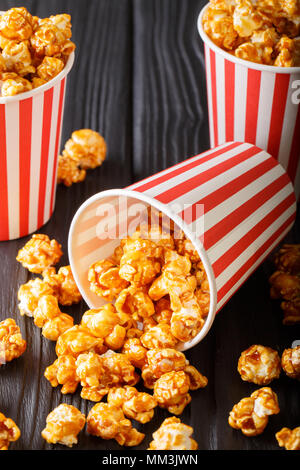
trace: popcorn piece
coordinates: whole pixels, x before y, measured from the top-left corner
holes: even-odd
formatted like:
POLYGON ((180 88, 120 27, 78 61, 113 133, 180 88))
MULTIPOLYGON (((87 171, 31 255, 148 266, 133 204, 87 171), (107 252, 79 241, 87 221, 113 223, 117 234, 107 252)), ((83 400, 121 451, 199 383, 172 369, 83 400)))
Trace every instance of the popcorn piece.
POLYGON ((147 361, 147 349, 143 347, 143 346, 139 338, 128 338, 125 342, 123 346, 122 353, 127 355, 132 365, 137 368, 142 369, 145 365, 147 361))
POLYGON ((208 379, 198 371, 195 367, 188 364, 184 369, 184 371, 188 376, 190 380, 190 390, 196 390, 200 388, 204 388, 206 387, 208 383, 208 379))
POLYGON ((58 165, 57 180, 58 184, 62 183, 69 188, 73 183, 77 183, 81 182, 85 179, 86 175, 86 171, 80 168, 78 161, 74 160, 67 155, 58 157, 58 165))
POLYGON ((170 302, 167 298, 161 298, 155 305, 155 314, 154 316, 157 323, 164 323, 170 325, 172 314, 173 316, 173 310, 171 309, 170 302))
POLYGON ((233 23, 235 31, 239 34, 239 36, 248 38, 257 30, 262 28, 266 23, 266 21, 260 13, 253 8, 251 2, 246 0, 237 0, 237 5, 234 11, 233 16, 233 23))
POLYGON ((134 286, 130 286, 129 288, 122 290, 115 303, 115 307, 119 313, 124 314, 131 315, 133 319, 138 321, 152 316, 155 312, 154 304, 148 294, 146 289, 142 287, 140 288, 134 286))
POLYGON ((179 340, 184 342, 193 339, 199 332, 202 328, 205 322, 202 316, 202 313, 199 304, 195 295, 190 293, 187 293, 182 295, 180 299, 182 307, 179 311, 175 311, 172 316, 171 321, 171 331, 174 336, 179 340))
POLYGON ((1 86, 1 95, 4 97, 14 96, 15 95, 29 91, 33 88, 30 82, 26 79, 14 73, 14 77, 5 79, 1 86))
POLYGON ((71 447, 78 442, 77 436, 84 426, 86 421, 85 417, 78 409, 71 405, 61 404, 48 415, 46 422, 46 427, 41 434, 44 439, 49 443, 55 444, 57 443, 71 447))
POLYGON ((18 293, 18 299, 20 302, 18 306, 20 311, 21 315, 26 315, 33 318, 34 311, 38 306, 39 299, 43 296, 48 295, 53 295, 54 293, 53 289, 45 282, 38 278, 33 279, 35 280, 30 280, 25 284, 20 286, 18 293))
POLYGON ((65 65, 63 61, 60 59, 53 57, 44 57, 42 63, 38 66, 37 70, 37 74, 39 78, 47 82, 54 78, 57 75, 63 70, 65 65))
POLYGON ((120 407, 117 407, 107 403, 99 403, 92 408, 87 418, 87 431, 91 434, 107 440, 114 439, 122 446, 138 446, 146 436, 132 427, 130 420, 126 419, 120 407))
POLYGON ((285 301, 281 303, 281 309, 283 310, 284 314, 283 324, 286 325, 292 325, 300 322, 300 297, 299 297, 289 301, 285 301))
POLYGON ((76 303, 80 302, 82 297, 78 289, 73 276, 70 266, 64 266, 59 269, 57 275, 54 267, 48 268, 42 272, 44 281, 48 283, 53 289, 57 298, 59 303, 66 306, 76 303))
MULTIPOLYGON (((21 356, 25 352, 26 348, 26 341, 22 337, 20 329, 16 324, 14 320, 8 317, 6 320, 0 322, 0 365, 13 360, 21 356)), ((1 423, 0 428, 1 430, 1 423)), ((0 438, 1 443, 1 437, 0 438)), ((1 436, 1 431, 0 435, 1 436)))
POLYGON ((47 81, 42 79, 38 77, 33 77, 31 82, 32 84, 33 89, 37 88, 47 83, 47 81))
POLYGON ((152 349, 148 351, 146 356, 147 360, 145 365, 142 370, 142 377, 144 381, 144 385, 148 388, 153 388, 156 381, 160 377, 165 374, 173 371, 184 370, 188 362, 185 357, 183 353, 171 348, 159 349, 152 349))
POLYGON ((89 352, 94 352, 98 354, 103 354, 108 350, 103 343, 103 339, 94 336, 90 332, 78 325, 76 325, 69 329, 62 334, 58 339, 56 345, 56 352, 57 356, 71 355, 76 358, 81 354, 89 352))
POLYGON ((193 432, 193 428, 182 423, 180 419, 175 417, 172 417, 165 419, 159 429, 153 433, 153 440, 150 444, 148 450, 197 450, 198 446, 197 442, 191 438, 193 432))
POLYGON ((174 348, 178 342, 177 338, 174 337, 171 331, 171 327, 165 323, 161 323, 151 328, 141 336, 141 342, 144 347, 148 349, 159 348, 174 348))
POLYGON ((90 283, 90 287, 91 291, 98 295, 102 298, 108 301, 111 301, 120 294, 121 291, 129 286, 128 282, 120 277, 119 272, 119 267, 117 266, 111 261, 107 259, 99 261, 91 265, 88 272, 88 279, 90 283))
POLYGON ((51 56, 58 56, 66 53, 65 45, 68 44, 68 53, 70 49, 74 50, 76 45, 70 48, 69 40, 71 37, 71 15, 63 14, 50 17, 39 21, 39 24, 30 38, 31 46, 38 57, 51 56))
POLYGON ((75 392, 80 381, 76 373, 76 362, 75 358, 71 355, 65 355, 59 357, 53 364, 47 367, 44 374, 45 378, 49 381, 52 387, 57 387, 58 385, 62 385, 61 392, 63 394, 73 393, 75 392))
POLYGON ((162 408, 166 408, 170 413, 178 415, 182 413, 186 405, 191 402, 191 397, 188 392, 190 385, 190 381, 188 375, 183 372, 185 371, 173 371, 163 375, 155 382, 154 389, 154 397, 157 401, 159 406, 162 408))
POLYGON ((288 428, 283 428, 278 432, 275 434, 277 440, 280 447, 285 447, 286 450, 300 450, 300 427, 298 427, 292 430, 288 428))
POLYGON ((242 399, 237 405, 236 403, 229 415, 229 425, 235 429, 241 429, 242 433, 247 436, 257 436, 263 432, 268 422, 268 416, 274 414, 278 414, 280 410, 278 404, 277 396, 268 386, 255 391, 250 397, 242 399))
POLYGON ((24 41, 19 43, 13 41, 9 41, 3 49, 2 54, 5 64, 5 68, 7 71, 14 72, 18 75, 22 77, 26 75, 31 73, 35 73, 35 68, 32 64, 32 60, 29 48, 28 41, 24 41))
POLYGON ((284 371, 289 377, 300 380, 300 346, 296 346, 295 348, 285 349, 282 355, 281 364, 284 371))
POLYGON ((4 13, 0 17, 0 31, 1 35, 7 39, 19 42, 29 39, 32 34, 35 21, 26 8, 23 7, 19 8, 12 8, 4 13))
POLYGON ((71 157, 74 160, 79 162, 79 166, 83 169, 94 169, 102 164, 106 157, 106 144, 104 138, 97 132, 90 129, 82 129, 72 133, 71 139, 67 141, 63 155, 71 157))
POLYGON ((209 37, 220 47, 230 50, 234 49, 238 40, 238 35, 234 28, 233 22, 233 18, 226 9, 222 8, 223 4, 220 8, 211 6, 205 13, 203 19, 203 24, 204 30, 209 37))
POLYGON ((282 298, 286 300, 291 300, 300 295, 300 278, 284 272, 277 271, 270 277, 269 281, 271 285, 271 290, 270 292, 271 298, 275 299, 282 298))
POLYGON ((37 273, 42 273, 42 271, 51 266, 56 265, 59 261, 62 255, 61 245, 54 239, 50 241, 49 237, 47 235, 39 234, 35 234, 18 253, 17 260, 21 263, 23 267, 27 268, 30 272, 37 273))
POLYGON ((58 306, 58 302, 56 297, 52 295, 45 295, 38 300, 38 305, 33 314, 34 320, 35 325, 42 329, 42 333, 44 337, 52 341, 57 341, 60 335, 62 335, 64 332, 73 327, 74 323, 73 318, 69 315, 65 314, 61 312, 58 306))
POLYGON ((260 385, 268 385, 273 379, 279 378, 281 370, 280 358, 277 352, 271 348, 259 345, 254 345, 242 352, 238 362, 238 372, 240 373, 242 380, 254 383, 260 385))
POLYGON ((17 441, 20 437, 21 433, 19 428, 18 427, 12 419, 6 418, 0 411, 0 451, 3 450, 8 450, 10 443, 13 442, 17 441))
POLYGON ((290 245, 286 244, 275 254, 275 264, 278 271, 282 271, 290 274, 295 275, 300 273, 300 244, 296 245, 290 245))
POLYGON ((117 387, 110 389, 107 398, 108 403, 117 407, 121 407, 124 415, 141 423, 144 424, 148 422, 153 418, 154 414, 154 409, 157 405, 156 400, 150 395, 146 393, 139 392, 136 388, 129 386, 121 387, 117 387))

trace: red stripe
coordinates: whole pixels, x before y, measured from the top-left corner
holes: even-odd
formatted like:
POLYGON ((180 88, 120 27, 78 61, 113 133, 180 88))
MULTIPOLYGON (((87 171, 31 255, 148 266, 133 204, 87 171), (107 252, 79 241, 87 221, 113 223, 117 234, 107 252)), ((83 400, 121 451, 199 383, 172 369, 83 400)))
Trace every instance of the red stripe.
POLYGON ((9 240, 9 226, 8 203, 8 196, 7 173, 7 161, 6 138, 6 128, 5 105, 0 103, 0 240, 9 240))
POLYGON ((156 196, 159 201, 166 203, 168 203, 176 199, 199 186, 221 174, 232 168, 247 159, 262 151, 255 147, 251 147, 245 151, 227 160, 223 161, 217 165, 211 168, 196 175, 188 180, 181 183, 156 196))
POLYGON ((32 122, 32 98, 20 101, 19 106, 19 169, 20 167, 19 182, 20 186, 19 191, 19 222, 20 238, 29 234, 29 215, 30 193, 30 179, 31 157, 32 122))
POLYGON ((245 137, 245 141, 251 143, 255 144, 256 142, 257 124, 258 120, 259 98, 260 93, 261 77, 261 73, 262 72, 250 69, 248 71, 247 92, 246 115, 245 137))
MULTIPOLYGON (((159 176, 163 171, 157 174, 157 177, 148 182, 148 178, 144 179, 145 183, 137 187, 133 190, 140 192, 144 192, 179 175, 208 161, 220 155, 237 147, 243 145, 239 142, 235 142, 216 150, 208 154, 201 157, 201 155, 191 158, 191 162, 184 166, 182 166, 182 162, 171 167, 169 171, 160 176, 159 176)), ((127 189, 131 189, 130 185, 127 189)))
POLYGON ((214 139, 214 144, 215 146, 219 145, 218 130, 218 124, 217 103, 217 93, 216 72, 216 57, 215 53, 211 50, 210 49, 210 53, 211 75, 211 88, 213 117, 214 139))
MULTIPOLYGON (((289 217, 264 243, 240 268, 218 292, 218 302, 220 302, 224 297, 234 286, 241 278, 265 252, 264 260, 268 255, 267 251, 274 242, 280 237, 278 244, 283 236, 286 229, 292 224, 295 219, 296 213, 295 213, 289 217)), ((245 283, 249 276, 242 282, 245 283)), ((233 294, 228 298, 226 302, 229 300, 233 294)))
POLYGON ((246 202, 238 207, 238 208, 225 217, 205 233, 205 248, 209 249, 239 225, 283 188, 290 183, 289 179, 285 173, 265 188, 256 194, 246 202))
POLYGON ((206 214, 224 201, 238 192, 278 165, 278 163, 275 159, 270 157, 256 166, 231 181, 202 199, 196 202, 178 215, 188 224, 190 224, 196 220, 197 216, 196 208, 198 204, 204 204, 206 214))
POLYGON ((39 189, 38 214, 38 228, 44 224, 44 214, 46 191, 47 176, 48 168, 49 148, 51 125, 51 121, 53 98, 53 87, 44 93, 44 100, 43 123, 42 139, 41 156, 40 176, 39 189))
POLYGON ((290 207, 295 203, 295 198, 294 194, 291 194, 286 198, 279 204, 261 220, 250 230, 236 243, 215 262, 212 267, 214 271, 215 277, 217 277, 239 256, 270 226, 274 223, 274 221, 278 218, 290 207))
POLYGON ((54 158, 52 182, 51 191, 51 196, 49 216, 50 218, 54 209, 54 196, 56 188, 57 168, 57 164, 59 149, 61 130, 62 116, 64 99, 65 89, 65 85, 66 79, 64 78, 61 82, 60 87, 60 91, 59 104, 57 122, 56 134, 55 149, 54 158))
POLYGON ((284 117, 288 94, 290 78, 290 74, 277 74, 276 76, 274 89, 272 109, 268 145, 268 151, 273 157, 278 158, 282 132, 284 117))
POLYGON ((287 171, 293 183, 295 182, 295 179, 299 163, 300 155, 300 106, 298 106, 298 110, 293 139, 292 144, 289 161, 287 171))
POLYGON ((226 141, 230 141, 234 140, 234 117, 235 95, 235 64, 225 59, 225 111, 226 137, 226 141))

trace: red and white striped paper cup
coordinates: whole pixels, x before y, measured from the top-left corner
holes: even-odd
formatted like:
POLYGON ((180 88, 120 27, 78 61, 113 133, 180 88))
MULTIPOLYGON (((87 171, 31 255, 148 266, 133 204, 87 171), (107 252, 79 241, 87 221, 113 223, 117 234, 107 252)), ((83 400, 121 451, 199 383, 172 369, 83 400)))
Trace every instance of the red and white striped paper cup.
POLYGON ((49 220, 54 210, 56 187, 57 165, 61 134, 67 76, 71 69, 74 61, 74 53, 72 53, 63 71, 45 85, 13 97, 0 97, 0 241, 16 239, 27 235, 37 230, 49 220))
POLYGON ((129 187, 125 189, 114 189, 98 193, 86 201, 78 210, 70 227, 68 247, 71 268, 77 284, 85 300, 90 308, 97 308, 104 304, 102 300, 90 291, 87 275, 89 267, 94 262, 111 256, 122 238, 133 231, 140 220, 138 214, 147 206, 152 206, 163 213, 182 229, 198 251, 207 273, 211 295, 210 310, 204 327, 192 341, 180 345, 180 349, 185 350, 193 346, 203 339, 211 327, 215 315, 288 232, 294 223, 296 212, 296 201, 292 184, 286 172, 277 160, 264 151, 251 144, 230 142, 189 159, 129 187))
POLYGON ((209 116, 210 142, 212 148, 224 142, 233 141, 249 142, 264 149, 276 158, 287 171, 294 185, 298 201, 300 193, 300 67, 278 67, 259 64, 237 58, 215 45, 203 30, 203 15, 208 5, 206 5, 198 17, 198 31, 204 43, 205 51, 207 91, 209 116))

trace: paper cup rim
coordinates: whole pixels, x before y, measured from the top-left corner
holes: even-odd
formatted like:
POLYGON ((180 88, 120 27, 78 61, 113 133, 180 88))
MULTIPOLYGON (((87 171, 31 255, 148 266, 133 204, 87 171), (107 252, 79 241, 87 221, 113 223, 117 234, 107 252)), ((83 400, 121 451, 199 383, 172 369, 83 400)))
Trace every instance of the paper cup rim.
POLYGON ((190 239, 197 251, 200 257, 207 275, 210 289, 210 308, 203 327, 197 335, 192 340, 183 343, 179 343, 177 349, 183 351, 190 349, 202 341, 209 331, 215 319, 217 307, 217 291, 216 282, 212 267, 207 254, 201 242, 194 235, 187 226, 182 219, 171 211, 166 204, 160 202, 144 193, 140 193, 134 190, 124 189, 113 189, 104 191, 98 193, 86 200, 78 209, 74 216, 70 226, 68 240, 68 252, 70 265, 76 283, 82 296, 90 308, 92 308, 89 300, 86 295, 76 271, 75 267, 72 244, 74 234, 76 230, 76 224, 81 214, 93 203, 102 199, 113 196, 117 197, 124 196, 136 199, 147 203, 166 214, 177 225, 183 230, 186 236, 190 239))
POLYGON ((280 74, 293 74, 300 73, 300 67, 283 67, 275 66, 260 64, 243 59, 237 57, 230 54, 215 44, 209 37, 205 32, 203 28, 203 16, 206 10, 209 6, 208 2, 202 9, 199 14, 197 21, 197 26, 198 32, 203 41, 210 47, 213 51, 222 56, 227 60, 236 64, 255 70, 273 73, 280 74))
POLYGON ((64 78, 65 78, 70 71, 74 63, 75 57, 75 52, 73 51, 68 58, 67 62, 63 70, 57 75, 47 83, 32 90, 18 94, 14 96, 6 97, 0 97, 0 104, 8 104, 17 101, 21 101, 32 97, 42 93, 49 89, 53 87, 64 78))

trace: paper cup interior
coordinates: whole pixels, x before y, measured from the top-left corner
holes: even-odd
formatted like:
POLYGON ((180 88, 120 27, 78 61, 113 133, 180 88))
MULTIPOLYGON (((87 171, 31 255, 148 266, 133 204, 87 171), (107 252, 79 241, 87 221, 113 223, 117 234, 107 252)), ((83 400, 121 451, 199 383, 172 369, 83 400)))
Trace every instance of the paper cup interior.
POLYGON ((120 244, 120 240, 134 233, 147 209, 151 206, 164 214, 167 220, 171 219, 179 229, 183 230, 186 236, 193 244, 198 252, 207 274, 210 290, 210 309, 204 325, 200 332, 190 342, 179 343, 178 349, 184 351, 194 346, 204 338, 210 329, 215 317, 217 301, 217 293, 215 280, 212 268, 202 244, 186 226, 183 221, 164 204, 144 194, 129 190, 116 189, 102 192, 95 195, 86 201, 79 209, 73 219, 69 233, 68 247, 70 264, 75 280, 84 299, 90 308, 98 308, 107 303, 90 290, 88 279, 88 269, 92 263, 112 256, 116 247, 120 244))

